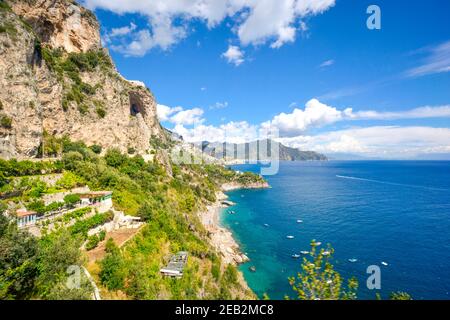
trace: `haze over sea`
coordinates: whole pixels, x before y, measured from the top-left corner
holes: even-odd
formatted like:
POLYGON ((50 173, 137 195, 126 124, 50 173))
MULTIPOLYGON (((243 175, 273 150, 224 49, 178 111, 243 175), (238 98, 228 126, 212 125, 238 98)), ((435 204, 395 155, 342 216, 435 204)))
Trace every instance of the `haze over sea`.
MULTIPOLYGON (((286 279, 300 270, 301 259, 293 259, 291 254, 310 249, 309 244, 312 239, 322 242, 322 246, 330 243, 335 250, 335 267, 346 279, 355 275, 359 281, 358 299, 374 299, 377 291, 386 299, 391 291, 406 291, 415 299, 450 299, 450 161, 331 161, 326 162, 282 162, 278 174, 266 177, 272 188, 259 190, 237 190, 228 193, 231 201, 238 203, 231 209, 237 213, 229 214, 225 208, 220 223, 231 229, 243 252, 247 253, 252 261, 240 266, 248 283, 260 298, 265 292, 273 299, 283 299, 284 295, 295 296, 286 279), (381 290, 368 290, 366 286, 366 268, 370 265, 378 265, 381 269, 381 290), (250 266, 256 266, 256 272, 249 271, 250 266), (293 235, 295 239, 287 239, 286 235, 293 235), (356 262, 348 262, 355 257, 356 262), (304 222, 297 223, 298 218, 304 222)), ((232 167, 237 170, 259 172, 259 165, 238 165, 232 167)))

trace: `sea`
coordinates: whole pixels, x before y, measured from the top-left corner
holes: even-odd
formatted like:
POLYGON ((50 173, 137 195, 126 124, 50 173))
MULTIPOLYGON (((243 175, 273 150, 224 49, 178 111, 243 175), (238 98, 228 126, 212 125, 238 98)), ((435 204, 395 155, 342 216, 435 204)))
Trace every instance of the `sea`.
MULTIPOLYGON (((233 207, 222 210, 220 223, 231 231, 243 250, 251 260, 239 267, 252 290, 261 298, 266 294, 272 299, 296 298, 295 294, 288 282, 288 278, 296 275, 301 269, 302 258, 295 259, 291 255, 310 250, 310 244, 313 239, 322 243, 322 248, 330 244, 335 252, 332 260, 336 270, 346 279, 355 276, 359 281, 358 299, 375 299, 377 293, 384 299, 388 299, 391 292, 398 291, 407 292, 414 299, 450 299, 450 161, 311 161, 307 162, 281 162, 279 173, 265 177, 272 187, 267 189, 228 191, 229 199, 237 204, 233 207), (369 266, 378 266, 380 290, 367 285, 369 266)), ((262 165, 233 165, 234 170, 259 172, 262 165)))

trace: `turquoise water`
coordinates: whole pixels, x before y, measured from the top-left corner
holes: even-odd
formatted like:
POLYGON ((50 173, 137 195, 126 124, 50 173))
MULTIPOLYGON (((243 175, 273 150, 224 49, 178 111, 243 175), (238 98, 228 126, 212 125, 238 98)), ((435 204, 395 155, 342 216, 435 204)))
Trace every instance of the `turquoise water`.
MULTIPOLYGON (((378 291, 384 299, 393 291, 406 291, 416 299, 450 299, 450 162, 438 161, 332 161, 328 162, 283 162, 277 175, 266 177, 273 188, 260 190, 238 190, 228 193, 231 200, 237 203, 233 208, 235 215, 222 212, 221 223, 232 231, 243 251, 247 253, 252 261, 240 267, 249 285, 261 297, 265 292, 273 299, 281 299, 286 295, 295 296, 286 279, 300 270, 301 259, 292 259, 291 254, 308 249, 311 239, 331 244, 335 250, 335 266, 345 277, 356 276, 360 282, 359 299, 373 299, 378 291), (381 290, 368 290, 366 286, 366 267, 373 264, 381 266, 381 290), (256 266, 256 272, 249 272, 249 266, 256 266), (294 235, 295 239, 287 240, 286 235, 294 235), (349 258, 357 258, 358 262, 350 263, 349 258), (387 266, 382 266, 381 261, 388 262, 387 266), (301 219, 304 223, 296 223, 297 219, 301 219)), ((258 165, 238 165, 234 169, 258 172, 258 165)))

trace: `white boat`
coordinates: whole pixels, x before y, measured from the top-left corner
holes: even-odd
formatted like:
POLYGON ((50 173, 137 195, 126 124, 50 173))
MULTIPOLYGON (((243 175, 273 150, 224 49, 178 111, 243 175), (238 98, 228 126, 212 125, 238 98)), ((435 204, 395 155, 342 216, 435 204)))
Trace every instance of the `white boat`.
POLYGON ((323 256, 327 256, 330 255, 330 251, 323 251, 322 254, 323 256))
POLYGON ((382 265, 387 266, 388 266, 388 263, 383 261, 384 262, 381 262, 382 265))
POLYGON ((297 259, 298 258, 301 256, 298 254, 293 254, 292 257, 293 258, 297 259))
POLYGON ((294 236, 290 235, 286 236, 287 239, 294 239, 294 236))
POLYGON ((305 255, 309 254, 309 251, 300 251, 301 254, 305 255))
POLYGON ((351 258, 347 260, 350 262, 353 263, 359 261, 355 258, 351 258))
POLYGON ((297 220, 297 223, 302 223, 303 221, 304 220, 299 220, 301 219, 297 220))
POLYGON ((269 225, 270 224, 264 223, 264 227, 268 227, 269 225))
POLYGON ((319 242, 315 242, 316 247, 317 246, 319 246, 323 243, 319 242))

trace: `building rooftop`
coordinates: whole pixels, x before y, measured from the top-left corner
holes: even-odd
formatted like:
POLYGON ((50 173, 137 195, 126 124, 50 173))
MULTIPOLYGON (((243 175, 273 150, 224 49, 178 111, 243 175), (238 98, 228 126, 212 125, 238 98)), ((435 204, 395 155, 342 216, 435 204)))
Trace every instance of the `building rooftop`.
POLYGON ((92 192, 85 193, 81 193, 77 194, 79 195, 81 199, 88 199, 101 197, 109 195, 113 194, 112 193, 112 191, 90 191, 92 192))
POLYGON ((33 211, 29 211, 26 209, 19 209, 17 210, 16 211, 16 216, 20 218, 23 217, 34 215, 38 214, 37 213, 33 211))
POLYGON ((161 269, 160 272, 172 275, 182 275, 184 267, 187 261, 188 253, 184 251, 182 251, 177 253, 177 254, 172 256, 168 264, 165 268, 161 269))

